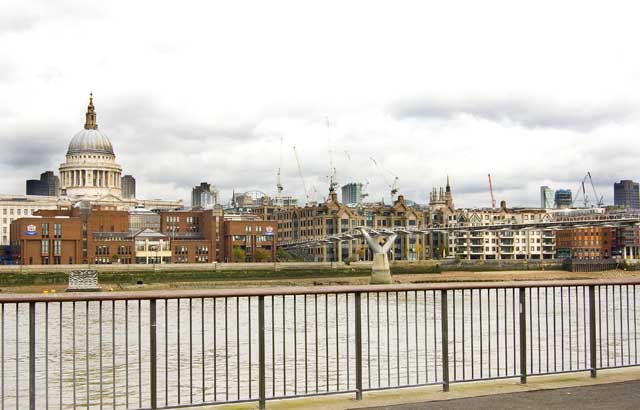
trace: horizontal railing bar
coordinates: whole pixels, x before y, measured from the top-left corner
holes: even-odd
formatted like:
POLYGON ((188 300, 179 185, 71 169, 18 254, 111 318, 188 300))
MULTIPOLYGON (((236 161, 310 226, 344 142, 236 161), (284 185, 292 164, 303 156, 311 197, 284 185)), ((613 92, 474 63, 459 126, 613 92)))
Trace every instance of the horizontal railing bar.
MULTIPOLYGON (((177 405, 162 406, 158 406, 158 410, 171 409, 193 408, 197 407, 230 405, 235 404, 240 404, 253 402, 257 402, 259 398, 252 398, 250 399, 235 400, 225 401, 209 402, 195 403, 189 403, 177 405)), ((134 410, 151 410, 153 409, 147 408, 137 408, 134 410)))
POLYGON ((402 389, 411 388, 415 388, 433 386, 442 386, 442 381, 437 381, 433 382, 416 384, 407 384, 392 386, 373 387, 367 388, 363 388, 363 391, 369 392, 382 391, 397 389, 402 388, 402 389))
MULTIPOLYGON (((486 381, 495 380, 513 379, 521 377, 520 376, 520 374, 511 374, 509 375, 503 376, 489 377, 483 378, 463 379, 451 380, 450 383, 457 383, 455 384, 474 382, 486 381)), ((530 376, 530 374, 527 375, 530 376)))
POLYGON ((585 368, 577 368, 565 370, 561 370, 555 371, 544 372, 528 373, 528 376, 545 376, 562 374, 587 372, 591 370, 590 366, 585 368))
POLYGON ((610 370, 627 368, 632 367, 636 367, 640 366, 640 364, 628 364, 626 365, 609 366, 605 367, 597 367, 596 370, 610 370))
POLYGON ((640 278, 623 278, 619 279, 598 279, 511 281, 461 282, 443 282, 411 284, 374 285, 315 286, 311 287, 301 286, 287 287, 220 289, 190 290, 113 292, 96 292, 40 294, 0 294, 0 303, 56 302, 65 301, 90 301, 174 299, 265 296, 288 295, 321 294, 340 294, 362 292, 398 292, 432 290, 502 289, 521 288, 537 288, 571 286, 595 286, 640 285, 640 278))

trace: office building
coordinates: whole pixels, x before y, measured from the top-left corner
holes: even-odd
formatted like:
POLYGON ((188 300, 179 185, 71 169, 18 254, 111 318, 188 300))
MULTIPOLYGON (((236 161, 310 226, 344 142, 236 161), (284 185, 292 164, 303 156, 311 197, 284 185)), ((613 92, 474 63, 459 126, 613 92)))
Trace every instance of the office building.
POLYGON ((342 203, 347 204, 360 204, 362 201, 362 195, 363 183, 355 183, 351 182, 341 187, 342 193, 342 203))
POLYGON ((40 175, 40 180, 26 180, 26 195, 47 196, 59 196, 60 192, 60 182, 59 177, 55 175, 52 171, 46 171, 40 175))
POLYGON ((16 195, 0 195, 0 246, 8 246, 10 243, 10 226, 13 221, 19 218, 32 215, 36 211, 42 209, 57 209, 59 202, 58 198, 54 197, 46 196, 16 195))
POLYGON ((620 182, 614 183, 614 205, 625 207, 631 209, 640 209, 640 184, 631 180, 621 180, 620 182))
POLYGON ((134 177, 130 175, 124 175, 121 179, 122 195, 123 199, 134 199, 136 196, 136 181, 134 177))
POLYGON ((540 204, 541 202, 540 209, 553 209, 555 200, 554 195, 554 190, 547 186, 540 186, 540 204))
POLYGON ((573 203, 572 193, 570 189, 560 189, 555 191, 555 195, 554 200, 556 208, 568 208, 572 207, 573 203))
POLYGON ((209 209, 218 204, 218 191, 215 187, 210 184, 206 182, 202 182, 199 186, 195 186, 192 190, 191 204, 192 208, 203 209, 209 209))

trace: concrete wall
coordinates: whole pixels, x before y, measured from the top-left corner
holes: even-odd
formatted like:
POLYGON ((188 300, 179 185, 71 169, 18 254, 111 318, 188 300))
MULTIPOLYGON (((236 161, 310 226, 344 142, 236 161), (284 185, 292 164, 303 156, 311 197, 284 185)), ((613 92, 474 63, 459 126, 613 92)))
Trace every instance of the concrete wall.
POLYGON ((272 263, 209 263, 187 264, 158 264, 154 265, 134 264, 129 265, 123 264, 85 265, 80 264, 68 265, 0 265, 0 274, 5 273, 34 272, 69 272, 73 270, 86 269, 94 269, 100 272, 181 272, 208 271, 241 271, 254 270, 258 271, 271 270, 321 270, 354 268, 357 269, 366 269, 370 267, 371 262, 364 262, 354 263, 350 266, 343 263, 333 262, 285 262, 276 264, 272 263))
MULTIPOLYGON (((366 270, 370 269, 372 262, 368 261, 348 263, 339 262, 298 262, 266 263, 214 263, 182 264, 167 264, 145 265, 141 264, 71 265, 0 265, 0 274, 9 273, 68 272, 79 269, 95 269, 99 272, 201 272, 236 271, 268 271, 317 270, 321 271, 345 269, 366 270)), ((463 270, 512 270, 563 269, 561 260, 461 260, 457 262, 451 258, 441 260, 407 261, 390 261, 392 270, 417 272, 421 269, 433 269, 437 267, 446 271, 463 270)))

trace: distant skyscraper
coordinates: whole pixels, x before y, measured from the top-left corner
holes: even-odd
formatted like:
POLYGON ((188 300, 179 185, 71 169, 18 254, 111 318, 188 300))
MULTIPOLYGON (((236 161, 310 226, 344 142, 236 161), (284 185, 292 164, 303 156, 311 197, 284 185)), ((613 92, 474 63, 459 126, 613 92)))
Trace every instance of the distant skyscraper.
POLYGON ((555 191, 555 204, 557 208, 569 208, 573 205, 572 191, 569 189, 560 189, 555 191))
POLYGON ((342 203, 347 204, 359 204, 362 200, 362 195, 363 183, 353 183, 353 182, 345 185, 341 188, 342 192, 342 203))
POLYGON ((554 190, 547 186, 541 186, 540 189, 541 208, 544 209, 550 209, 554 207, 554 190))
POLYGON ((125 175, 121 177, 122 197, 125 199, 134 199, 136 196, 136 182, 134 177, 130 175, 125 175))
POLYGON ((218 204, 218 191, 215 187, 208 183, 202 182, 199 186, 195 186, 192 190, 192 199, 191 204, 192 208, 209 208, 214 206, 218 204))
POLYGON ((619 182, 614 184, 614 205, 622 206, 633 209, 640 209, 640 184, 631 180, 622 180, 619 182))
POLYGON ((59 177, 55 175, 52 171, 46 171, 40 175, 40 180, 26 180, 26 194, 29 195, 52 196, 59 196, 60 192, 60 182, 59 177))

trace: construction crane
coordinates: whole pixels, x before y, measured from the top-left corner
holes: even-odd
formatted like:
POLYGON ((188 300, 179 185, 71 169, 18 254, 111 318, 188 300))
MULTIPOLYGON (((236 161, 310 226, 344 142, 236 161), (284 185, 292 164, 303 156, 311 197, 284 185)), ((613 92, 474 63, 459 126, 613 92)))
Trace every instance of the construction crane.
POLYGON ((370 181, 369 180, 365 180, 365 183, 361 191, 361 203, 363 199, 369 196, 367 189, 370 183, 370 181))
POLYGON ((603 207, 603 196, 599 196, 595 187, 590 171, 589 170, 583 178, 577 191, 576 196, 573 201, 572 206, 577 202, 580 197, 582 198, 583 207, 586 208, 589 206, 589 198, 586 186, 587 182, 590 184, 593 192, 597 207, 603 207))
POLYGON ((489 191, 490 189, 491 201, 491 205, 492 209, 495 209, 496 205, 496 203, 493 191, 491 175, 489 174, 488 173, 489 191))
POLYGON ((329 119, 330 118, 326 117, 326 123, 328 135, 328 143, 329 165, 329 193, 333 193, 338 186, 336 169, 334 165, 333 156, 333 151, 331 143, 331 132, 329 119))
POLYGON ((315 196, 316 192, 317 192, 313 186, 313 198, 307 187, 304 176, 303 175, 302 169, 297 150, 295 146, 293 146, 293 149, 297 164, 298 170, 299 175, 302 182, 304 191, 307 204, 312 204, 316 202, 315 200, 315 196))
POLYGON ((281 171, 283 159, 282 153, 283 143, 283 139, 281 136, 280 141, 280 146, 279 165, 277 175, 277 194, 275 198, 280 199, 283 188, 281 181, 281 171))
POLYGON ((372 156, 370 158, 376 167, 381 173, 386 184, 390 188, 391 202, 393 203, 397 194, 399 190, 399 177, 388 170, 384 170, 372 156), (394 178, 393 182, 389 182, 389 180, 384 172, 385 171, 392 175, 394 178))
POLYGON ((604 203, 603 198, 603 196, 599 196, 594 185, 592 177, 589 170, 587 173, 588 178, 596 199, 596 203, 597 207, 602 207, 604 203))

